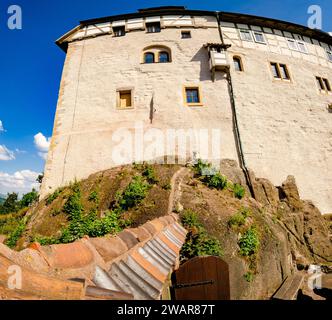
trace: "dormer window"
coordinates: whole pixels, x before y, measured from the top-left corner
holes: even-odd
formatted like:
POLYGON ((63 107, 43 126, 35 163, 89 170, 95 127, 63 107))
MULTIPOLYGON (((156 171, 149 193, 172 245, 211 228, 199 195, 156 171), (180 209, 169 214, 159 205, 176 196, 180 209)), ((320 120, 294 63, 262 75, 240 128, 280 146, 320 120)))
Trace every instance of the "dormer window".
POLYGON ((290 49, 295 51, 299 51, 298 48, 296 41, 292 39, 288 39, 288 41, 287 39, 288 45, 290 49))
POLYGON ((260 43, 266 44, 265 38, 263 33, 261 32, 254 31, 253 33, 255 41, 255 42, 260 43))
POLYGON ((113 27, 113 32, 115 37, 120 37, 125 35, 125 28, 124 26, 121 26, 117 27, 113 27))
POLYGON ((247 41, 253 41, 251 32, 249 31, 251 30, 242 30, 244 29, 240 30, 240 35, 242 40, 247 41))
POLYGON ((289 48, 290 49, 294 51, 299 51, 303 53, 308 53, 308 51, 305 42, 297 40, 291 39, 287 39, 287 41, 289 48))
POLYGON ((148 33, 157 33, 161 31, 161 29, 160 22, 155 22, 151 23, 146 23, 147 34, 148 33))

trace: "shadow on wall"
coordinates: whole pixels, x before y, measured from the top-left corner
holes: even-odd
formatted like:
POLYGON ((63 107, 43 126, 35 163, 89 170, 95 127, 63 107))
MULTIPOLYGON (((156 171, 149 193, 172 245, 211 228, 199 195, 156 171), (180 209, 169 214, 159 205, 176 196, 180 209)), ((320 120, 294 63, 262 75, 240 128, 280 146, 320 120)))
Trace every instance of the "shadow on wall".
POLYGON ((201 65, 200 72, 200 81, 211 80, 211 74, 209 64, 209 57, 208 53, 206 49, 202 47, 197 52, 193 57, 191 60, 193 62, 199 61, 201 65))

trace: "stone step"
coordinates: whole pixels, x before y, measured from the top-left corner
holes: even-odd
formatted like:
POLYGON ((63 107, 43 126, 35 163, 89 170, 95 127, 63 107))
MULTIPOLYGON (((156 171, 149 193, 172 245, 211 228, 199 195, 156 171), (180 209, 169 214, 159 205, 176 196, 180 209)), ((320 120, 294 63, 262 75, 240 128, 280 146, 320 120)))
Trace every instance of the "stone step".
POLYGON ((273 299, 280 300, 296 300, 297 298, 298 293, 302 286, 304 279, 304 275, 299 273, 296 274, 288 277, 273 297, 273 299))

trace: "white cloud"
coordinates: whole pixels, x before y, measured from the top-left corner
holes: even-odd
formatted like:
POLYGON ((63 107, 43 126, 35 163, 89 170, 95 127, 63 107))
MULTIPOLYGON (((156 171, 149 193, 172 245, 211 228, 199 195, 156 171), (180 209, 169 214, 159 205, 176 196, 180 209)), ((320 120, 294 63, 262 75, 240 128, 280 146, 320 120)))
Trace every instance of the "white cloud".
POLYGON ((5 131, 5 129, 4 129, 2 121, 0 119, 0 133, 5 131))
POLYGON ((36 182, 37 176, 38 178, 39 173, 29 170, 22 170, 24 171, 19 171, 12 174, 5 173, 0 171, 0 194, 6 194, 12 192, 16 192, 20 194, 30 192, 33 188, 38 189, 40 185, 36 182))
POLYGON ((48 154, 47 153, 39 152, 38 151, 38 155, 43 159, 46 161, 47 160, 47 156, 48 154))
POLYGON ((46 138, 42 133, 38 133, 38 134, 34 136, 34 143, 39 152, 38 153, 39 156, 45 160, 46 160, 47 155, 50 144, 50 142, 51 138, 46 138))
POLYGON ((8 161, 13 160, 15 159, 15 155, 13 151, 9 150, 5 145, 0 145, 0 161, 8 161))

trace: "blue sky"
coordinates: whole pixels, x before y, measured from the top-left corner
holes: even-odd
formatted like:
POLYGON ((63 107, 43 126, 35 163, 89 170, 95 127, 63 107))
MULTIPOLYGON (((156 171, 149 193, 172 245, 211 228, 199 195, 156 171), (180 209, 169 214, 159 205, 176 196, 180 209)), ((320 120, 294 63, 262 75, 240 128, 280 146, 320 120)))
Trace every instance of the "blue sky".
POLYGON ((140 8, 168 5, 183 5, 190 9, 212 10, 236 12, 251 14, 279 19, 306 25, 309 16, 306 11, 310 5, 321 5, 323 16, 323 30, 332 32, 332 0, 297 0, 281 1, 269 0, 195 1, 181 1, 167 0, 163 1, 123 0, 119 1, 101 0, 88 1, 76 0, 17 0, 7 1, 0 1, 0 35, 2 46, 0 53, 0 194, 10 191, 25 192, 31 187, 37 173, 42 172, 44 167, 44 158, 48 143, 48 139, 52 134, 53 123, 61 74, 65 55, 54 43, 56 39, 78 24, 80 20, 124 13, 134 12, 140 8), (8 15, 7 11, 9 6, 14 4, 22 7, 23 26, 22 30, 9 30, 7 26, 8 15), (37 141, 37 146, 33 141, 38 132, 37 141))

